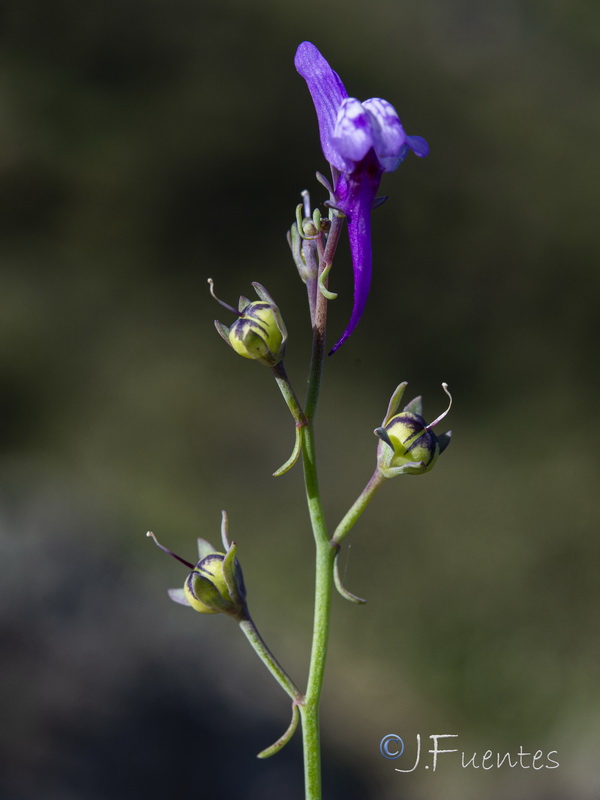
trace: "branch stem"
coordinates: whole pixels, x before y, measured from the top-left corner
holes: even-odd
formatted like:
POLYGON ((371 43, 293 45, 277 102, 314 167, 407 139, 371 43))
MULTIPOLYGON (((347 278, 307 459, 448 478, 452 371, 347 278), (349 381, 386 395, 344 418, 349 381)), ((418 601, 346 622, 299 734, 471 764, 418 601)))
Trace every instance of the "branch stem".
POLYGON ((296 704, 300 706, 304 701, 304 696, 284 669, 279 663, 266 644, 263 639, 250 616, 248 614, 245 618, 239 621, 240 628, 244 633, 253 648, 261 660, 275 679, 296 704))
POLYGON ((377 467, 366 486, 338 525, 331 540, 331 544, 335 547, 338 548, 364 511, 386 479, 381 473, 377 467))
POLYGON ((298 427, 304 427, 307 423, 307 419, 288 377, 284 365, 282 361, 275 365, 272 369, 275 379, 288 408, 298 427))

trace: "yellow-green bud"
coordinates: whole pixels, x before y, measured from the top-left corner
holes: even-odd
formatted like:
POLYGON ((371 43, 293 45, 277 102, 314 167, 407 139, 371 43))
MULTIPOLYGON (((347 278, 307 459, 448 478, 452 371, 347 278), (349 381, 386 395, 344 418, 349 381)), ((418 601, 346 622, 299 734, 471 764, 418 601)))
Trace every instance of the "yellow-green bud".
POLYGON ((244 297, 240 297, 237 310, 219 300, 214 293, 212 280, 209 279, 213 296, 224 307, 239 316, 230 328, 215 320, 215 325, 222 338, 241 356, 271 367, 279 363, 284 356, 287 337, 287 331, 278 307, 265 289, 258 283, 252 284, 260 300, 251 301, 244 297))
MULTIPOLYGON (((231 590, 225 575, 227 567, 227 555, 223 553, 213 552, 200 559, 193 570, 186 579, 183 590, 185 599, 194 610, 204 614, 225 613, 238 618, 245 606, 244 601, 245 592, 243 588, 243 579, 239 562, 234 558, 233 570, 230 580, 232 586, 231 590)), ((176 598, 172 597, 177 602, 181 602, 179 593, 176 598)))
POLYGON ((229 329, 228 340, 234 350, 243 357, 256 360, 272 367, 281 360, 282 354, 283 334, 272 306, 268 303, 261 301, 256 301, 248 304, 240 317, 229 329))
POLYGON ((451 432, 436 436, 432 429, 449 411, 452 401, 446 384, 441 384, 450 398, 449 408, 431 424, 427 424, 422 415, 422 405, 421 398, 416 398, 408 404, 402 412, 395 414, 407 383, 399 386, 392 397, 386 416, 381 427, 376 429, 375 433, 380 440, 377 456, 379 470, 386 477, 394 477, 400 474, 422 474, 429 471, 434 465, 437 459, 450 442, 451 432))
POLYGON ((154 540, 158 547, 188 567, 191 571, 182 588, 168 590, 168 594, 174 602, 191 607, 200 613, 207 614, 225 613, 240 621, 247 618, 246 593, 241 568, 235 556, 236 550, 235 543, 229 543, 227 536, 227 515, 223 511, 222 524, 222 535, 225 552, 217 552, 213 546, 204 539, 198 539, 198 550, 200 559, 195 565, 187 561, 160 544, 152 532, 147 533, 154 540))

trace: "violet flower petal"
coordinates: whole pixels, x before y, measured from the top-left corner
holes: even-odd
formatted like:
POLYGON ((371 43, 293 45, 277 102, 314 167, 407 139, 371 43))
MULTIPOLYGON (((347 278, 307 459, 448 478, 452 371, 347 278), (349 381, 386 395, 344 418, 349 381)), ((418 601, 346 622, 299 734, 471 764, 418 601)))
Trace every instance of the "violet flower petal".
POLYGON ((425 157, 429 155, 430 149, 427 141, 423 138, 419 136, 408 136, 407 141, 409 148, 419 157, 425 157))
POLYGON ((351 162, 360 162, 374 145, 373 126, 370 114, 357 99, 348 97, 343 100, 339 109, 333 134, 332 141, 336 147, 338 153, 345 159, 351 162))
POLYGON ((411 151, 419 157, 426 157, 429 153, 429 146, 425 139, 419 136, 407 136, 405 145, 401 149, 396 162, 391 171, 395 170, 404 160, 408 153, 411 151))
POLYGON ((319 125, 321 144, 324 156, 330 164, 341 172, 347 171, 352 168, 352 164, 341 155, 332 140, 339 109, 342 102, 348 95, 342 81, 318 50, 312 43, 305 41, 298 46, 295 58, 295 66, 300 75, 306 80, 316 111, 319 125))
POLYGON ((374 148, 379 161, 384 171, 388 172, 396 169, 398 165, 398 159, 407 142, 407 138, 397 113, 393 106, 388 102, 380 98, 372 98, 362 103, 362 107, 367 110, 371 118, 373 135, 374 148))

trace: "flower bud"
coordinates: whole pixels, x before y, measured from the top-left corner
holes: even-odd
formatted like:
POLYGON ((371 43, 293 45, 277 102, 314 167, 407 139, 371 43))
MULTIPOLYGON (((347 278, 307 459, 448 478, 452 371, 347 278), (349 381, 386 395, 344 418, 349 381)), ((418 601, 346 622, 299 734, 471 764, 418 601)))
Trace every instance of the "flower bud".
POLYGON ((238 310, 219 300, 214 293, 212 280, 210 278, 211 293, 220 304, 239 317, 229 328, 215 320, 217 330, 224 340, 240 355, 271 367, 279 363, 284 355, 287 336, 287 331, 279 310, 269 293, 258 283, 252 284, 260 300, 252 301, 242 296, 239 301, 238 310))
POLYGON ((183 559, 160 544, 152 532, 146 534, 154 540, 158 547, 191 569, 182 588, 168 590, 168 594, 174 602, 191 607, 200 613, 207 614, 225 613, 240 621, 247 618, 246 593, 241 568, 235 556, 236 548, 234 543, 229 544, 226 533, 227 519, 224 511, 222 528, 225 552, 219 552, 206 540, 198 539, 198 547, 200 559, 195 565, 183 559))
POLYGON ((451 407, 452 399, 446 384, 441 384, 450 399, 449 408, 433 422, 428 425, 422 415, 422 402, 420 396, 407 405, 402 412, 395 414, 407 383, 403 383, 398 387, 391 400, 382 426, 374 431, 380 440, 377 457, 379 470, 386 477, 394 477, 401 474, 421 474, 430 471, 439 456, 450 443, 451 431, 437 437, 432 428, 445 417, 451 407))

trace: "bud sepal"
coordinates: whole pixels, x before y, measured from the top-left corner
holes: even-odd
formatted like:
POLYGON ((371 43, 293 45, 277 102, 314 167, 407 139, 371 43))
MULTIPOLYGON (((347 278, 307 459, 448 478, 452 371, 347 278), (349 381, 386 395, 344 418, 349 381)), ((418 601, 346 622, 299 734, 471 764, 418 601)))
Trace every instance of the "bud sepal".
POLYGON ((374 433, 380 440, 377 453, 378 468, 383 477, 390 478, 403 474, 422 474, 432 469, 439 456, 448 447, 452 431, 436 436, 432 429, 437 424, 446 416, 452 404, 452 399, 446 383, 441 385, 450 399, 448 409, 428 425, 422 415, 422 397, 415 397, 400 413, 396 413, 407 385, 404 381, 397 388, 393 394, 381 427, 375 429, 374 433))

